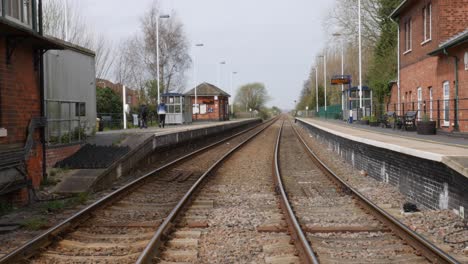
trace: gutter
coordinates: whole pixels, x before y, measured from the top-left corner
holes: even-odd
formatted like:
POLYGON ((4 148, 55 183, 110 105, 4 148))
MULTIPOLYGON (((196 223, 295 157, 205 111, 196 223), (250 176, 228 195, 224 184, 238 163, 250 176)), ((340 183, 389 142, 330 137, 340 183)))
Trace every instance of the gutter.
POLYGON ((458 110, 459 98, 459 85, 458 66, 459 58, 456 56, 450 56, 446 48, 443 49, 443 54, 447 56, 449 59, 450 57, 454 58, 455 74, 455 100, 454 104, 455 108, 454 115, 454 131, 458 132, 459 130, 458 110))
MULTIPOLYGON (((45 101, 44 66, 44 54, 43 50, 40 50, 39 59, 39 78, 40 100, 41 100, 40 107, 40 114, 42 119, 46 119, 45 106, 45 101)), ((47 121, 44 126, 42 126, 40 134, 42 146, 42 180, 47 180, 47 166, 46 143, 46 137, 47 121)), ((38 0, 38 27, 39 35, 43 36, 43 9, 42 0, 38 0)))
MULTIPOLYGON (((400 53, 400 27, 399 22, 395 20, 391 15, 389 19, 397 25, 397 90, 398 108, 397 110, 399 115, 401 115, 401 98, 400 79, 400 53)), ((398 10, 406 1, 405 1, 396 9, 398 10)), ((392 14, 396 12, 396 10, 395 10, 392 14)))

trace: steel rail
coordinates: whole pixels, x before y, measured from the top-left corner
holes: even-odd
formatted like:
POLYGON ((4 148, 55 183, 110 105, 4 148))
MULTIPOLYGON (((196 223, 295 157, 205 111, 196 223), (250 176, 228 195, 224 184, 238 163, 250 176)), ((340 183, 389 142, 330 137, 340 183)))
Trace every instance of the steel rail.
POLYGON ((284 120, 279 131, 275 147, 274 168, 274 173, 275 189, 280 199, 280 205, 283 211, 287 215, 286 220, 288 224, 288 228, 297 248, 299 249, 299 255, 301 256, 305 263, 309 263, 318 264, 319 262, 297 219, 290 203, 283 184, 282 177, 280 172, 279 161, 279 155, 281 138, 283 130, 284 120))
POLYGON ((459 263, 458 261, 414 231, 409 228, 387 212, 378 206, 342 179, 331 170, 315 153, 308 145, 291 122, 291 125, 295 133, 302 143, 304 147, 314 163, 333 181, 339 185, 343 186, 345 190, 349 191, 357 200, 360 204, 367 208, 367 211, 371 213, 379 220, 386 225, 396 234, 410 245, 421 252, 422 255, 430 261, 434 263, 450 263, 454 264, 459 263))
MULTIPOLYGON (((50 244, 58 237, 66 233, 66 231, 76 227, 90 218, 92 213, 97 210, 105 207, 111 204, 115 201, 123 197, 130 192, 132 192, 155 174, 176 164, 202 152, 212 148, 232 139, 255 129, 265 124, 266 123, 261 123, 250 128, 201 148, 179 158, 151 171, 114 191, 76 213, 70 217, 29 241, 1 258, 0 259, 0 263, 15 263, 28 258, 35 254, 34 252, 50 244)), ((276 119, 273 119, 267 122, 274 122, 276 119)))
POLYGON ((212 165, 193 185, 181 199, 164 221, 159 227, 155 234, 150 241, 147 246, 139 257, 136 263, 139 264, 148 263, 152 263, 152 259, 159 253, 158 250, 163 244, 163 240, 167 235, 172 227, 172 223, 177 217, 182 210, 193 198, 195 192, 198 191, 202 184, 215 169, 224 161, 234 153, 274 123, 278 118, 274 118, 269 125, 268 124, 263 128, 249 137, 225 154, 212 165))

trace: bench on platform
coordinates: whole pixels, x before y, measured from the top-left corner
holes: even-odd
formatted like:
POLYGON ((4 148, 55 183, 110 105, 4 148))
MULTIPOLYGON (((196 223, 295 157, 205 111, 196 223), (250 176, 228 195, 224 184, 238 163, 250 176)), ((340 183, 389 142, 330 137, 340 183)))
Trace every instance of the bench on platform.
POLYGON ((382 129, 383 128, 393 128, 396 126, 396 122, 397 120, 395 111, 389 111, 382 116, 380 121, 382 129))
POLYGON ((408 129, 412 129, 412 130, 416 129, 416 120, 418 112, 417 110, 415 111, 407 111, 403 117, 402 124, 402 129, 408 131, 408 129))

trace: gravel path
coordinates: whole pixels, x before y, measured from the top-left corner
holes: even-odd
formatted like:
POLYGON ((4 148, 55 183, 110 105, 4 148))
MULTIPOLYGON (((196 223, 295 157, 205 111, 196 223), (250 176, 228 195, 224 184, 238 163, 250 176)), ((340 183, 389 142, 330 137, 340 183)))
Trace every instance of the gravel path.
POLYGON ((404 195, 399 192, 398 188, 389 184, 378 181, 370 177, 363 171, 359 171, 342 159, 333 150, 331 146, 319 140, 306 129, 301 126, 296 126, 302 136, 318 156, 324 162, 340 177, 372 201, 401 221, 410 228, 416 231, 430 241, 462 263, 468 263, 468 224, 461 218, 450 210, 442 210, 438 211, 424 209, 420 212, 410 214, 402 212, 403 204, 408 201, 404 195))

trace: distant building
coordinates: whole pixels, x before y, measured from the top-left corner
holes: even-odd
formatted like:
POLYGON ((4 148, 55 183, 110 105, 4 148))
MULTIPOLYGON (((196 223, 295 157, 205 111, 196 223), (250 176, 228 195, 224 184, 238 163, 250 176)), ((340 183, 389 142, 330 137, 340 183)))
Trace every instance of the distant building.
POLYGON ((44 51, 65 49, 65 47, 53 40, 46 38, 40 34, 40 25, 38 24, 39 10, 36 0, 25 1, 21 0, 0 0, 0 196, 23 203, 28 200, 28 189, 39 187, 45 170, 44 158, 46 154, 45 149, 45 113, 43 77, 41 66, 41 59, 44 51))
POLYGON ((389 107, 398 111, 400 115, 409 110, 419 110, 419 119, 425 114, 432 120, 436 120, 440 129, 448 131, 458 130, 462 132, 468 132, 468 17, 468 6, 465 0, 404 0, 391 15, 394 20, 398 21, 399 26, 400 86, 398 90, 398 83, 393 84, 389 107))
MULTIPOLYGON (((228 100, 230 96, 229 94, 217 87, 211 84, 207 83, 203 83, 197 86, 197 104, 199 104, 199 107, 194 107, 193 110, 192 117, 193 121, 224 121, 229 120, 229 105, 228 100)), ((185 93, 185 97, 191 97, 192 105, 195 104, 195 88, 185 93)))
MULTIPOLYGON (((119 83, 114 83, 108 80, 100 79, 96 79, 96 87, 101 88, 109 88, 119 95, 121 98, 123 94, 123 85, 119 83)), ((139 105, 139 93, 137 90, 127 87, 126 88, 126 103, 132 107, 138 107, 139 105)))

